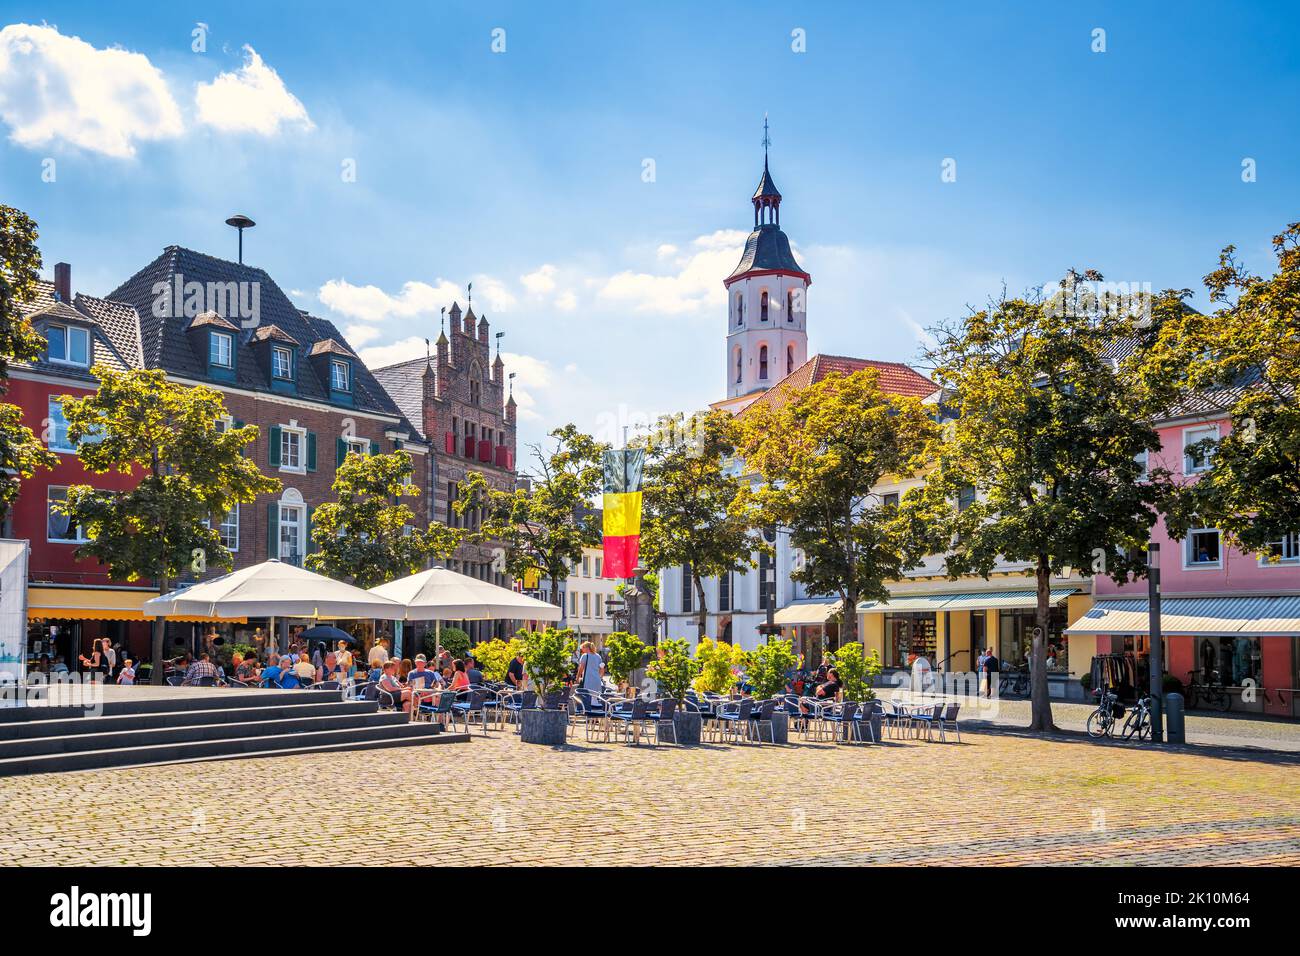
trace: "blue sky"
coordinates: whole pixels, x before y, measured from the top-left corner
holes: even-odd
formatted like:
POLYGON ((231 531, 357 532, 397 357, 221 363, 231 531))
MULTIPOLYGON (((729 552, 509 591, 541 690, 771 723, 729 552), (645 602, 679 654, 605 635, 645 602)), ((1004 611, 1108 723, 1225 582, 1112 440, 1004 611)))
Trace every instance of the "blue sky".
POLYGON ((556 4, 88 4, 0 3, 0 80, 0 198, 38 219, 46 261, 70 260, 77 289, 102 295, 173 242, 233 258, 235 237, 222 220, 243 211, 260 223, 246 238, 246 260, 266 268, 301 306, 339 322, 372 365, 423 353, 423 337, 437 337, 438 308, 473 280, 476 310, 487 312, 517 377, 525 441, 569 419, 609 440, 623 423, 665 411, 699 407, 724 396, 725 278, 753 217, 748 202, 761 169, 762 116, 771 115, 772 173, 785 198, 781 219, 813 281, 808 300, 810 351, 913 361, 922 329, 998 291, 1043 285, 1071 266, 1098 268, 1111 280, 1194 288, 1229 241, 1259 270, 1269 267, 1268 239, 1300 212, 1300 9, 1294 4, 1178 4, 811 4, 556 4), (196 23, 206 24, 204 52, 191 49, 196 23), (956 160, 956 181, 941 181, 944 160, 956 160), (1242 182, 1242 161, 1254 160, 1255 182, 1242 182), (793 30, 804 30, 806 52, 793 51, 793 30), (493 30, 504 29, 504 52, 493 52, 493 30))

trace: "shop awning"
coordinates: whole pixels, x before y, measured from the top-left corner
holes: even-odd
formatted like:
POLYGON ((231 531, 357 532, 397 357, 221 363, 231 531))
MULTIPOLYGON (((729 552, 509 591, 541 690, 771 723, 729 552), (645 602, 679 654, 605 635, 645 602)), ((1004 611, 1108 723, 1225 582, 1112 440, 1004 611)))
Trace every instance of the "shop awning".
POLYGON ((773 619, 775 624, 782 625, 801 625, 824 624, 831 615, 839 611, 842 603, 839 599, 832 602, 816 601, 799 602, 789 605, 776 611, 773 619))
MULTIPOLYGON (((891 597, 888 602, 864 602, 857 605, 860 613, 886 613, 912 611, 951 611, 1032 609, 1037 606, 1037 595, 1035 590, 1010 590, 1006 591, 982 591, 939 594, 905 594, 891 597)), ((1078 588, 1051 589, 1051 603, 1056 604, 1078 592, 1078 588)))
MULTIPOLYGON (((1226 636, 1249 635, 1300 636, 1300 597, 1244 597, 1182 599, 1166 598, 1161 601, 1161 630, 1165 636, 1226 636)), ((1149 633, 1149 605, 1146 599, 1098 600, 1093 607, 1065 630, 1065 634, 1134 635, 1149 633)))
MULTIPOLYGON (((158 596, 158 591, 108 588, 37 587, 32 586, 28 588, 28 619, 153 621, 153 615, 147 616, 142 611, 143 602, 158 596)), ((168 620, 198 622, 220 620, 236 623, 246 623, 245 618, 173 617, 168 620)))

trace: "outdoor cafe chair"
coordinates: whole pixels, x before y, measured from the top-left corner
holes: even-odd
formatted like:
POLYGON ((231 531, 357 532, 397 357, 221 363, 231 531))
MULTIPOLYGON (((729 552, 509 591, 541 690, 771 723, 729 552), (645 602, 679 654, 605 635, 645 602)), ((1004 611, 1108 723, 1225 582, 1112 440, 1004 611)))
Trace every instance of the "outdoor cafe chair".
POLYGON ((737 702, 725 701, 719 703, 715 715, 714 739, 741 741, 751 739, 750 716, 755 703, 748 698, 737 702))
POLYGON ((821 720, 831 732, 835 743, 847 743, 852 742, 857 732, 858 725, 854 718, 858 710, 859 704, 854 701, 847 701, 837 704, 830 704, 823 708, 821 720))
POLYGON ((859 741, 864 740, 864 731, 873 744, 877 742, 873 721, 873 716, 883 713, 880 700, 871 699, 862 703, 854 715, 854 719, 859 741))
POLYGON ((344 688, 341 682, 334 680, 324 680, 305 685, 307 690, 318 691, 340 691, 344 688))
POLYGON ((514 721, 521 729, 522 721, 522 711, 536 707, 537 694, 533 691, 505 691, 501 693, 499 709, 501 723, 503 727, 510 722, 510 718, 514 717, 514 721))
POLYGON ((481 722, 484 736, 487 735, 488 712, 484 705, 486 697, 486 691, 481 689, 459 691, 450 709, 453 727, 455 723, 455 718, 459 717, 465 724, 465 733, 469 734, 469 723, 471 716, 477 715, 481 722))
POLYGON ((455 694, 449 691, 437 689, 416 689, 411 696, 411 722, 421 721, 436 722, 445 727, 447 723, 452 717, 452 708, 456 699, 455 694))
POLYGON ((886 729, 893 729, 893 735, 897 737, 906 732, 910 732, 914 726, 913 717, 901 704, 893 700, 889 700, 890 711, 884 715, 886 729))
POLYGON ((569 726, 571 732, 575 730, 579 720, 583 723, 587 741, 591 741, 593 732, 605 733, 605 718, 607 707, 604 698, 592 691, 585 688, 575 688, 572 697, 569 726))
POLYGON ((621 726, 624 743, 632 742, 639 743, 641 730, 647 719, 648 706, 645 698, 638 698, 628 701, 611 701, 606 713, 609 728, 621 726))
POLYGON ((770 743, 775 744, 775 736, 773 716, 780 701, 776 699, 758 701, 756 706, 751 712, 750 720, 754 739, 761 743, 761 737, 764 726, 768 729, 770 743))
POLYGON ((835 705, 834 701, 823 698, 811 697, 802 697, 799 704, 803 710, 804 724, 803 739, 817 741, 834 739, 836 730, 827 719, 827 715, 835 705))
POLYGON ((927 742, 931 740, 932 732, 935 725, 940 719, 945 705, 940 702, 931 706, 929 705, 912 715, 912 720, 917 729, 918 737, 923 726, 927 742))
MULTIPOLYGON (((344 689, 342 699, 346 701, 355 701, 375 699, 367 696, 368 689, 375 686, 375 682, 371 681, 362 681, 353 684, 344 689)), ((313 686, 317 689, 321 689, 321 685, 326 682, 321 682, 313 686)))
POLYGON ((953 702, 946 705, 935 723, 939 730, 941 741, 946 741, 945 727, 951 728, 957 735, 957 742, 960 743, 960 733, 957 718, 961 704, 953 702))
POLYGON ((676 710, 677 702, 674 698, 662 698, 658 701, 653 703, 647 703, 647 710, 644 724, 645 730, 653 734, 655 746, 659 744, 661 733, 665 731, 671 734, 673 743, 677 744, 678 740, 673 719, 676 710))

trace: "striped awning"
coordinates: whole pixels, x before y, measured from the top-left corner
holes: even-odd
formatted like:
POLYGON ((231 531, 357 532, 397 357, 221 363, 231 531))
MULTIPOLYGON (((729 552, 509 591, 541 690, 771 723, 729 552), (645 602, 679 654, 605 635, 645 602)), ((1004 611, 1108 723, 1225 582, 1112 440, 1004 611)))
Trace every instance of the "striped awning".
MULTIPOLYGON (((141 607, 146 600, 158 597, 158 591, 122 588, 64 587, 49 587, 29 586, 27 592, 28 604, 27 619, 153 621, 153 615, 146 616, 141 607)), ((170 617, 172 621, 204 622, 222 620, 235 623, 246 623, 246 618, 170 617)))
MULTIPOLYGON (((1226 636, 1249 635, 1300 636, 1300 597, 1251 597, 1191 598, 1164 598, 1161 603, 1161 632, 1167 636, 1226 636)), ((1123 599, 1101 600, 1065 630, 1065 634, 1135 635, 1149 633, 1149 605, 1146 599, 1123 599)))
MULTIPOLYGON (((1037 606, 1037 595, 1035 590, 1009 590, 1005 591, 983 591, 937 594, 909 594, 894 596, 887 602, 863 602, 858 605, 859 612, 872 613, 888 613, 904 611, 949 611, 1033 609, 1037 606)), ((1050 602, 1055 605, 1078 592, 1079 588, 1053 588, 1051 592, 1050 602)))
POLYGON ((831 615, 839 611, 842 601, 836 600, 832 602, 818 601, 808 601, 791 604, 776 611, 773 619, 775 624, 782 625, 801 625, 824 624, 831 615))

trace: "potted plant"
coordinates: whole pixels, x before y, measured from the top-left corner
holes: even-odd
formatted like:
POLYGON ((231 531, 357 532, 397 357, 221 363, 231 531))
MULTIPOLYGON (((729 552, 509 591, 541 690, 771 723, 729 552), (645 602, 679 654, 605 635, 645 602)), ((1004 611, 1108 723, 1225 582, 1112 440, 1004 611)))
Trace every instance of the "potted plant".
MULTIPOLYGON (((792 641, 773 638, 756 649, 745 654, 746 677, 757 699, 768 699, 781 694, 785 689, 788 677, 798 667, 798 660, 792 649, 792 641)), ((773 714, 772 740, 776 743, 788 743, 788 715, 783 708, 773 714)))
POLYGON ((557 691, 561 691, 572 669, 572 656, 576 648, 571 629, 546 628, 542 631, 520 631, 525 657, 525 667, 537 691, 537 707, 521 711, 521 738, 523 742, 562 746, 567 740, 568 711, 557 691))
POLYGON ((621 690, 629 690, 627 685, 632 672, 644 666, 649 649, 639 637, 629 632, 612 632, 605 641, 605 647, 608 653, 606 668, 607 674, 621 690))
POLYGON ((520 638, 516 637, 507 642, 498 638, 476 644, 471 653, 486 681, 496 683, 505 681, 510 663, 517 654, 521 653, 524 643, 520 638))
MULTIPOLYGON (((845 700, 863 703, 873 700, 876 696, 873 689, 874 680, 882 672, 882 664, 874 648, 868 656, 862 644, 854 642, 844 645, 831 655, 832 662, 840 678, 845 700)), ((880 740, 881 721, 878 715, 872 718, 872 733, 875 740, 880 740)))
POLYGON ((699 674, 700 664, 691 657, 689 643, 684 639, 662 641, 657 648, 657 658, 648 665, 647 671, 656 682, 661 696, 675 700, 677 705, 673 721, 678 743, 683 745, 698 744, 701 738, 702 718, 699 713, 686 713, 685 708, 686 694, 694 679, 699 674))

